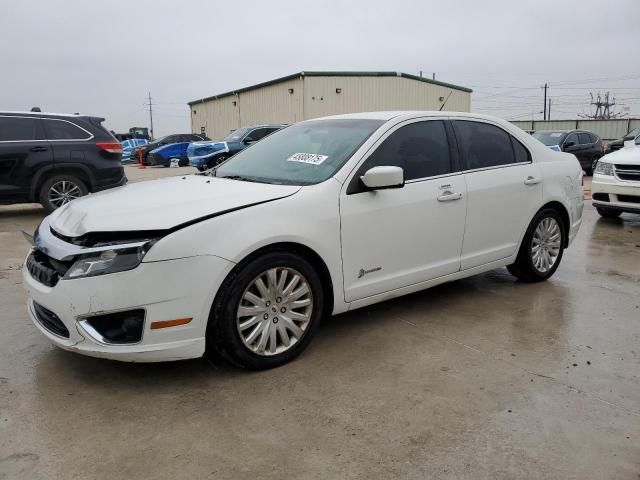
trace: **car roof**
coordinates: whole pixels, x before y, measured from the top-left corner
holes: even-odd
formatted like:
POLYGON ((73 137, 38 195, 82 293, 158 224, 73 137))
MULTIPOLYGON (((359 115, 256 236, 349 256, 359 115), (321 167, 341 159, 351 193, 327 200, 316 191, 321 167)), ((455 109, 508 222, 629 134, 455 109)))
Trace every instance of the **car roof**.
POLYGON ((51 116, 52 117, 78 118, 103 118, 101 117, 92 115, 78 114, 61 113, 47 112, 23 111, 0 111, 0 115, 21 116, 47 117, 51 116))
POLYGON ((388 121, 392 119, 405 118, 427 117, 431 116, 436 117, 463 118, 476 119, 484 119, 494 121, 498 120, 502 122, 503 120, 493 116, 484 114, 464 112, 446 111, 420 111, 406 110, 404 111, 387 111, 365 112, 322 117, 315 120, 334 119, 364 119, 388 121))

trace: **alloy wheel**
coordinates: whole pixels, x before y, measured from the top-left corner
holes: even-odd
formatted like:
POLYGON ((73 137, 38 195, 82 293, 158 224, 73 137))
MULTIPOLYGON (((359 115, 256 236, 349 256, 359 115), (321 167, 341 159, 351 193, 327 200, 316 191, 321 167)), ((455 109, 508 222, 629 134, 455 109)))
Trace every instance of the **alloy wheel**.
POLYGON ((238 332, 243 343, 253 353, 263 356, 270 356, 282 353, 293 347, 303 336, 310 323, 313 311, 313 296, 309 283, 305 277, 296 270, 286 267, 276 267, 268 270, 257 276, 244 291, 238 306, 236 318, 238 332))
POLYGON ((561 229, 556 219, 552 217, 545 217, 540 222, 536 228, 532 240, 531 252, 533 265, 540 273, 545 273, 552 269, 556 262, 560 253, 561 245, 561 229))
POLYGON ((48 195, 49 201, 54 207, 59 208, 72 200, 82 196, 82 192, 79 186, 73 182, 68 180, 60 180, 52 185, 49 190, 48 195))

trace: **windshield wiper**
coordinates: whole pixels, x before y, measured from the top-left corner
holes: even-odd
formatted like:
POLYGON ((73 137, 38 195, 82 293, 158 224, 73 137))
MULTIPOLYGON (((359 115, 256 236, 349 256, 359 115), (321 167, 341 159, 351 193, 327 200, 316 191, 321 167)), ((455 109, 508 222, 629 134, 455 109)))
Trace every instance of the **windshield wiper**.
POLYGON ((242 176, 240 175, 227 175, 219 178, 224 178, 234 180, 251 182, 258 183, 265 183, 256 179, 242 176))

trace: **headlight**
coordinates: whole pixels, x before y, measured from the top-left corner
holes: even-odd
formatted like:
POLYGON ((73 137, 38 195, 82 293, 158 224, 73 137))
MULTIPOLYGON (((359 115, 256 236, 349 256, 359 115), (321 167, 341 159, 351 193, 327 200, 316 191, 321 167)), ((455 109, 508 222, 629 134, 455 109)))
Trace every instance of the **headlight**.
POLYGON ((125 271, 136 268, 141 262, 147 252, 151 247, 153 243, 152 241, 141 246, 133 248, 119 249, 116 248, 88 254, 80 256, 73 264, 66 273, 63 279, 71 279, 94 276, 125 271))
POLYGON ((603 175, 613 176, 613 164, 605 162, 604 162, 600 160, 597 164, 595 171, 596 174, 603 175))

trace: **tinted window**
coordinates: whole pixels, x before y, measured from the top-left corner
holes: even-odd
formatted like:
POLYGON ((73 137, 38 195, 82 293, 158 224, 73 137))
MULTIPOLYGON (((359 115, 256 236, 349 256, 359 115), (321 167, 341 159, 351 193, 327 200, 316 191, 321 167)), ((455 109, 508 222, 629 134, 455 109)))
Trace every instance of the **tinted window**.
POLYGON ((561 143, 562 139, 566 132, 560 131, 537 131, 532 134, 532 136, 541 142, 545 145, 549 146, 558 145, 561 143))
POLYGON ((581 144, 588 144, 592 143, 592 141, 590 135, 587 133, 579 133, 578 136, 580 145, 581 144))
POLYGON ((365 171, 375 166, 399 166, 403 168, 405 180, 420 179, 450 173, 451 167, 448 142, 443 121, 435 121, 418 122, 402 127, 389 136, 375 151, 367 160, 358 176, 362 175, 365 171))
POLYGON ((591 134, 589 134, 592 143, 595 143, 599 141, 599 137, 594 134, 589 133, 591 134))
POLYGON ((569 142, 574 142, 572 143, 577 144, 579 143, 577 134, 575 133, 571 133, 573 134, 568 135, 564 141, 563 143, 565 144, 569 142))
POLYGON ((262 129, 256 129, 252 131, 248 134, 247 138, 251 138, 251 140, 256 141, 260 140, 268 134, 268 129, 264 128, 260 128, 262 129))
POLYGON ((513 137, 511 137, 512 144, 514 149, 515 161, 518 163, 530 162, 531 160, 530 154, 528 150, 517 140, 513 137))
POLYGON ((64 140, 85 139, 89 138, 90 134, 70 122, 59 120, 44 120, 47 138, 51 140, 64 140))
POLYGON ((0 141, 27 141, 36 139, 36 132, 37 120, 29 118, 7 117, 0 117, 0 141))
POLYGON ((512 145, 510 135, 500 128, 486 123, 467 121, 455 121, 456 134, 460 148, 467 163, 467 169, 476 169, 511 164, 516 162, 512 145))

